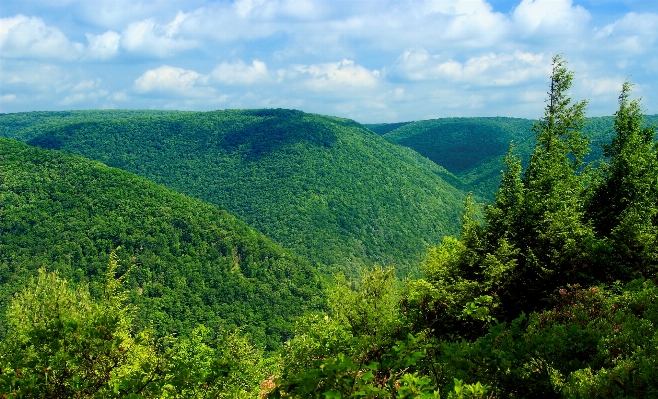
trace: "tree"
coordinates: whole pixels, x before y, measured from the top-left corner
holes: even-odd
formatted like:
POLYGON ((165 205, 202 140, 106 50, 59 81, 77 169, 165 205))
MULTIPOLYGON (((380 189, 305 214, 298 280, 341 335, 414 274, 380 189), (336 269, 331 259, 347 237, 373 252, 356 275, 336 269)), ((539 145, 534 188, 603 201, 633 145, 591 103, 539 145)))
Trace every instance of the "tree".
POLYGON ((604 154, 609 160, 601 166, 599 178, 594 186, 592 199, 588 208, 588 216, 592 219, 597 235, 606 240, 606 245, 602 260, 607 266, 605 280, 612 281, 619 279, 626 280, 643 275, 648 278, 658 269, 658 153, 655 142, 655 127, 643 127, 643 115, 639 99, 628 101, 633 84, 625 81, 619 98, 619 105, 614 124, 616 134, 611 143, 604 147, 604 154))
POLYGON ((24 397, 117 397, 130 393, 139 393, 151 380, 155 358, 146 331, 134 336, 130 330, 134 309, 124 303, 124 294, 119 290, 121 281, 113 277, 117 267, 116 257, 112 254, 108 267, 103 301, 99 303, 92 301, 86 288, 73 288, 55 272, 48 273, 42 268, 37 278, 25 289, 14 297, 7 312, 8 332, 0 347, 0 391, 24 397))
POLYGON ((87 287, 73 287, 56 272, 48 273, 42 268, 36 279, 14 297, 8 309, 8 333, 0 344, 0 397, 6 394, 21 397, 59 398, 122 397, 147 398, 207 398, 254 398, 260 391, 259 385, 275 366, 264 361, 263 351, 253 347, 246 337, 236 332, 219 332, 213 340, 210 331, 201 324, 187 336, 177 338, 166 336, 156 344, 145 329, 137 335, 133 333, 134 306, 126 304, 126 294, 122 289, 123 277, 115 278, 117 258, 112 252, 106 274, 102 298, 98 301, 92 300, 87 287))
POLYGON ((584 195, 589 179, 589 171, 583 160, 588 151, 588 141, 581 132, 586 101, 573 102, 568 95, 574 74, 566 68, 566 61, 559 55, 553 58, 551 81, 544 115, 534 126, 537 142, 527 168, 522 172, 521 160, 515 155, 513 145, 509 149, 500 186, 493 203, 486 207, 481 221, 472 201, 467 200, 460 242, 448 237, 439 248, 431 250, 425 263, 425 274, 428 281, 416 281, 410 289, 408 299, 424 308, 422 320, 433 320, 437 325, 450 326, 449 330, 467 336, 480 333, 488 322, 498 319, 512 320, 521 312, 528 312, 541 309, 548 305, 547 300, 556 289, 569 283, 585 283, 591 280, 591 249, 595 242, 592 228, 584 218, 585 204, 584 195), (425 312, 435 313, 429 317, 425 312), (428 290, 427 283, 433 286, 428 290))
MULTIPOLYGON (((504 238, 519 251, 513 277, 513 281, 501 295, 506 308, 514 312, 536 310, 546 305, 544 301, 555 289, 568 283, 588 282, 591 264, 590 249, 593 244, 593 231, 584 218, 584 195, 589 179, 588 169, 584 167, 583 159, 589 150, 589 142, 581 133, 587 101, 573 102, 568 93, 573 81, 573 73, 566 68, 566 62, 560 55, 553 57, 551 81, 544 115, 534 126, 537 144, 520 182, 513 180, 512 201, 501 202, 500 197, 506 197, 509 184, 503 184, 488 218, 493 222, 496 209, 501 209, 504 215, 514 215, 502 231, 489 231, 488 241, 494 243, 504 238), (498 208, 507 202, 515 205, 498 208)), ((512 166, 511 172, 518 171, 518 166, 512 166)))

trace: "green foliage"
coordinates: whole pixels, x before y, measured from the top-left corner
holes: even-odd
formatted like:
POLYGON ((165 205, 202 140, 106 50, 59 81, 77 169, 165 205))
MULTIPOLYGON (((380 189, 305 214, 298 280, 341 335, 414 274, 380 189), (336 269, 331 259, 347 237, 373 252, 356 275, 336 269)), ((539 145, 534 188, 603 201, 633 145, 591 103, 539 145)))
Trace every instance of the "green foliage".
POLYGON ((8 333, 2 342, 0 357, 2 371, 0 383, 0 390, 8 394, 33 397, 118 397, 124 394, 124 387, 129 386, 139 392, 141 380, 148 379, 153 355, 150 346, 150 339, 146 331, 134 336, 130 331, 133 309, 125 304, 125 295, 118 291, 113 275, 117 267, 116 258, 110 257, 103 300, 100 304, 91 300, 88 291, 82 288, 74 289, 56 273, 47 273, 41 268, 37 279, 13 299, 7 311, 8 333))
POLYGON ((409 335, 406 339, 400 315, 397 311, 398 303, 395 277, 391 270, 374 269, 364 274, 360 284, 354 285, 347 282, 344 277, 338 277, 334 286, 329 293, 329 314, 308 316, 300 320, 297 334, 284 351, 282 374, 269 397, 280 397, 285 394, 294 397, 390 397, 403 386, 402 392, 409 393, 398 397, 409 397, 414 392, 431 392, 429 382, 421 377, 409 374, 404 381, 400 380, 407 374, 406 370, 424 356, 421 341, 409 335))
POLYGON ((640 280, 606 291, 602 287, 580 288, 597 283, 611 284, 616 280, 629 281, 632 277, 655 278, 658 169, 654 129, 644 128, 638 101, 628 102, 629 84, 624 85, 615 122, 616 135, 605 149, 610 161, 594 169, 584 164, 589 144, 582 134, 584 102, 572 103, 566 92, 573 77, 559 56, 554 59, 553 72, 545 116, 535 125, 537 146, 524 172, 518 156, 510 148, 497 197, 480 218, 471 200, 467 199, 462 226, 461 240, 446 238, 440 246, 430 250, 424 265, 425 279, 409 282, 403 292, 402 309, 415 331, 429 327, 435 338, 429 345, 434 363, 424 369, 432 370, 437 386, 450 390, 454 379, 486 383, 496 397, 655 397, 658 393, 656 373, 658 358, 655 345, 656 287, 651 280, 640 280))
POLYGON ((613 397, 653 397, 658 394, 658 385, 656 341, 658 337, 655 328, 658 306, 658 288, 650 281, 633 281, 624 287, 617 286, 608 291, 599 288, 583 289, 577 286, 569 286, 556 293, 554 307, 544 312, 518 318, 510 323, 492 326, 487 334, 472 342, 444 342, 440 362, 443 374, 482 381, 491 387, 496 397, 564 397, 568 398, 613 397))
POLYGON ((152 339, 147 331, 135 333, 133 329, 134 307, 126 303, 127 296, 123 288, 123 278, 114 278, 118 267, 116 255, 111 254, 100 300, 94 302, 85 286, 74 287, 55 272, 47 273, 41 269, 37 278, 13 298, 7 313, 8 333, 0 344, 0 394, 23 397, 44 397, 98 398, 121 397, 146 398, 254 398, 260 393, 260 382, 275 369, 264 361, 263 352, 254 348, 245 337, 235 333, 221 333, 213 340, 210 330, 201 325, 184 338, 167 337, 159 341, 152 339))
MULTIPOLYGON (((391 272, 375 269, 365 274, 359 284, 350 284, 340 277, 329 293, 330 314, 308 316, 300 320, 295 338, 288 343, 283 353, 283 369, 268 397, 290 397, 410 398, 439 398, 437 371, 433 357, 437 345, 425 331, 410 333, 407 313, 400 312, 399 305, 400 295, 391 272)), ((462 380, 455 380, 444 388, 448 398, 487 398, 488 387, 478 383, 464 384, 462 380)))
POLYGON ((91 158, 136 174, 227 210, 256 229, 311 261, 329 267, 328 274, 340 268, 357 277, 363 267, 376 263, 396 266, 404 274, 420 261, 428 243, 439 241, 444 235, 457 233, 458 209, 464 195, 445 181, 455 177, 409 149, 393 145, 353 121, 286 110, 260 110, 242 111, 228 110, 202 113, 182 113, 80 122, 57 126, 30 140, 30 144, 57 149, 91 158))
POLYGON ((632 84, 625 82, 619 98, 619 105, 614 124, 616 134, 611 143, 604 148, 608 161, 601 166, 598 178, 593 185, 593 194, 588 210, 598 236, 606 239, 606 248, 602 255, 609 266, 605 272, 607 280, 626 279, 643 275, 650 276, 658 271, 658 153, 655 142, 655 128, 643 127, 643 117, 639 99, 629 101, 632 84))
POLYGON ((433 324, 448 325, 451 334, 458 333, 463 336, 479 335, 483 327, 499 318, 511 320, 520 313, 544 308, 548 297, 555 287, 571 283, 587 283, 593 281, 591 270, 591 251, 594 246, 594 233, 584 216, 588 175, 582 167, 588 144, 580 131, 584 118, 585 102, 572 103, 566 92, 570 88, 573 74, 565 68, 564 61, 559 56, 554 58, 553 71, 545 115, 534 127, 537 138, 537 145, 526 169, 522 174, 521 160, 509 149, 500 187, 493 203, 485 209, 482 222, 472 201, 467 200, 460 242, 447 238, 438 249, 430 251, 425 264, 426 278, 435 288, 420 295, 412 284, 408 295, 422 305, 422 318, 436 320, 433 324))
POLYGON ((173 114, 182 113, 178 111, 145 110, 74 110, 70 111, 41 111, 18 113, 4 114, 0 114, 0 136, 14 139, 22 141, 27 141, 44 133, 53 129, 54 126, 61 126, 86 121, 112 119, 120 119, 140 117, 156 117, 173 114))
POLYGON ((280 247, 229 215, 211 206, 175 193, 130 174, 81 158, 31 147, 12 140, 0 139, 0 203, 2 207, 2 222, 0 228, 0 298, 3 309, 12 294, 20 289, 40 267, 47 265, 72 282, 88 281, 93 295, 99 298, 102 271, 110 252, 121 246, 116 252, 123 265, 136 264, 136 268, 127 278, 130 302, 138 308, 136 320, 138 328, 152 327, 159 335, 190 332, 200 322, 212 329, 243 327, 262 345, 272 350, 290 336, 294 318, 308 310, 322 308, 320 280, 306 262, 283 251, 280 247))
MULTIPOLYGON (((504 161, 509 143, 514 142, 516 152, 526 166, 536 144, 536 138, 532 131, 533 120, 515 118, 493 117, 480 117, 476 118, 445 118, 404 123, 400 126, 393 124, 365 125, 384 136, 388 141, 411 148, 454 174, 459 180, 450 183, 467 191, 472 191, 478 199, 493 201, 501 180, 500 170, 504 165, 504 161)), ((583 133, 592 140, 591 153, 583 160, 590 162, 603 159, 603 146, 614 137, 614 117, 591 117, 585 119, 582 129, 583 133)), ((645 116, 644 127, 658 124, 658 115, 645 116)))

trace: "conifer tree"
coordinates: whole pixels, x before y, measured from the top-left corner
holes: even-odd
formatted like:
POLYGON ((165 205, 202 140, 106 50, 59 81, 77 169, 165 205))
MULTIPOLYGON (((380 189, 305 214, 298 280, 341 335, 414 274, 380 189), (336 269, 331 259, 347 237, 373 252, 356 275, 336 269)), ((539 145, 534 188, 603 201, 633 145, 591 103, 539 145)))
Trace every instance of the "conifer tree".
POLYGON ((643 275, 649 278, 658 268, 658 152, 655 147, 655 127, 643 127, 643 116, 639 99, 628 101, 633 84, 625 81, 619 98, 619 105, 614 124, 616 135, 610 144, 604 147, 604 154, 609 160, 602 165, 600 178, 595 186, 594 192, 588 210, 598 235, 606 240, 606 244, 601 263, 606 265, 604 278, 608 281, 620 279, 625 280, 643 275))
POLYGON ((583 160, 590 145, 581 132, 587 101, 573 102, 568 94, 574 74, 566 68, 566 63, 559 54, 554 58, 545 114, 534 127, 538 143, 526 169, 522 172, 521 160, 515 154, 512 145, 506 158, 502 181, 493 203, 485 208, 483 222, 479 221, 473 210, 473 204, 468 201, 460 241, 448 239, 438 248, 430 253, 425 263, 426 275, 436 289, 433 301, 427 300, 422 303, 460 303, 464 308, 464 313, 445 312, 438 316, 442 324, 465 325, 472 331, 475 326, 465 322, 464 314, 485 322, 496 318, 511 319, 523 311, 539 310, 547 305, 546 300, 560 287, 570 283, 589 283, 591 279, 591 249, 595 244, 593 230, 584 217, 585 207, 585 192, 590 177, 583 160))
POLYGON ((527 168, 520 179, 515 177, 519 169, 519 160, 512 160, 496 200, 489 213, 491 222, 497 219, 493 216, 498 210, 504 214, 507 222, 501 226, 491 223, 489 240, 496 246, 501 239, 507 239, 511 245, 519 251, 512 282, 502 295, 506 308, 527 311, 542 308, 542 302, 555 288, 569 283, 586 282, 590 274, 590 248, 593 244, 593 232, 590 226, 584 222, 584 193, 587 186, 588 178, 583 159, 589 151, 589 143, 581 131, 585 117, 586 101, 573 102, 568 93, 573 81, 573 73, 566 68, 566 61, 558 54, 553 60, 551 81, 544 116, 533 126, 538 141, 527 168))

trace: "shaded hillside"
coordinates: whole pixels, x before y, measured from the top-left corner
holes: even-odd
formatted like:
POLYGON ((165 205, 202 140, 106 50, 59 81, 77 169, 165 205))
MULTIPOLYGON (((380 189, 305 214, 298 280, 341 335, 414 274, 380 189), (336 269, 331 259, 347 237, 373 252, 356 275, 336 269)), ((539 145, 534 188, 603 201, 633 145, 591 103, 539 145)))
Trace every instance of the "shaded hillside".
POLYGON ((283 251, 280 247, 232 216, 198 200, 189 198, 131 174, 84 158, 36 148, 13 140, 0 138, 0 304, 4 310, 10 295, 21 287, 41 267, 59 270, 62 276, 75 281, 90 281, 92 293, 100 294, 97 282, 105 268, 110 252, 116 249, 123 267, 136 265, 129 275, 130 298, 140 309, 137 320, 142 326, 151 325, 160 333, 188 331, 201 322, 212 328, 243 326, 259 342, 275 347, 291 333, 291 321, 306 310, 318 308, 320 295, 319 281, 307 263, 283 251))
POLYGON ((410 150, 390 143, 353 121, 288 110, 227 111, 184 113, 156 118, 135 118, 85 122, 58 127, 31 140, 32 144, 82 155, 132 172, 225 209, 280 243, 313 261, 353 271, 374 262, 405 267, 416 263, 425 252, 427 246, 440 241, 442 236, 457 233, 464 195, 444 180, 457 181, 451 174, 410 150))
MULTIPOLYGON (((514 142, 516 151, 526 161, 534 148, 535 136, 532 130, 534 120, 498 117, 483 117, 481 118, 449 118, 412 122, 393 129, 383 135, 387 140, 413 149, 456 175, 471 190, 483 198, 491 198, 498 185, 504 157, 509 147, 510 142, 514 142)), ((614 136, 613 125, 614 117, 588 118, 583 132, 592 139, 592 150, 587 160, 601 159, 602 155, 602 143, 608 142, 614 136)), ((658 114, 644 118, 648 124, 658 124, 658 114)), ((381 131, 386 131, 388 126, 394 128, 395 124, 374 125, 381 131)))
POLYGON ((4 137, 13 138, 17 140, 26 141, 41 134, 56 125, 63 125, 78 122, 96 120, 101 120, 121 118, 148 117, 155 117, 180 113, 182 111, 138 110, 73 110, 71 111, 39 111, 18 113, 0 114, 0 136, 4 137))
POLYGON ((383 135, 393 130, 397 129, 406 125, 414 122, 399 122, 395 123, 390 123, 368 124, 364 124, 362 125, 371 130, 379 135, 383 135))

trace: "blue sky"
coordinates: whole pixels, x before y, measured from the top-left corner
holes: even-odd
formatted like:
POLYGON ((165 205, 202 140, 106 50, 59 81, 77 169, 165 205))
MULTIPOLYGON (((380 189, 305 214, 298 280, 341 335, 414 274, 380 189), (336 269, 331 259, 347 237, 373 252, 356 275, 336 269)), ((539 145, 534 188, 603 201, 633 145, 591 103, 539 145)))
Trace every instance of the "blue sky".
POLYGON ((652 0, 436 0, 328 0, 143 1, 103 0, 0 0, 0 112, 110 108, 204 110, 235 108, 287 108, 352 118, 365 123, 405 121, 457 116, 502 116, 536 118, 542 116, 552 56, 562 52, 576 74, 572 95, 576 99, 588 99, 590 116, 609 115, 615 111, 620 87, 627 78, 636 84, 633 95, 643 97, 643 106, 650 115, 658 112, 658 3, 652 0))

